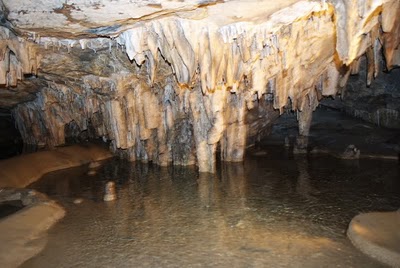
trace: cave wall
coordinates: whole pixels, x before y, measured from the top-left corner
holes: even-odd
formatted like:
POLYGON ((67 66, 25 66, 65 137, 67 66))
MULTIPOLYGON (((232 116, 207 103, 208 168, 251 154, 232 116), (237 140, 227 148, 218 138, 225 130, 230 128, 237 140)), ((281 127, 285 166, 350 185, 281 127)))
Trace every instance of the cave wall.
POLYGON ((340 97, 341 98, 327 98, 322 100, 320 104, 343 112, 351 116, 374 124, 379 127, 394 129, 400 129, 400 69, 394 69, 388 72, 384 69, 384 63, 382 57, 380 60, 381 69, 378 76, 373 79, 370 85, 366 85, 367 71, 367 58, 364 56, 360 58, 360 66, 353 70, 348 82, 340 97))
POLYGON ((209 160, 215 158, 216 148, 219 144, 222 159, 229 161, 242 161, 247 137, 255 137, 280 114, 273 109, 273 102, 264 96, 259 100, 256 95, 251 96, 250 104, 246 103, 246 98, 245 81, 239 85, 236 94, 226 90, 219 90, 211 94, 203 94, 199 85, 190 89, 179 86, 169 64, 159 55, 156 73, 150 85, 147 67, 134 65, 127 58, 123 49, 117 47, 113 49, 99 49, 96 53, 82 54, 80 48, 74 48, 69 51, 43 51, 43 62, 49 62, 48 70, 42 66, 42 71, 49 82, 38 92, 35 100, 18 105, 13 110, 14 117, 26 143, 52 147, 65 144, 67 137, 83 135, 88 138, 100 137, 109 142, 112 150, 117 154, 130 160, 151 161, 160 165, 174 164, 179 165, 197 164, 205 170, 213 170, 215 162, 209 160), (247 112, 248 104, 252 106, 251 112, 247 112), (251 128, 248 135, 247 128, 251 128), (76 79, 77 75, 83 78, 76 79))
MULTIPOLYGON (((100 137, 109 143, 114 153, 132 160, 151 161, 160 165, 175 164, 182 165, 197 164, 200 171, 214 172, 217 148, 225 161, 241 161, 246 147, 267 131, 274 119, 286 109, 299 110, 300 135, 307 136, 312 112, 323 96, 335 96, 342 93, 351 72, 358 66, 360 56, 367 55, 367 85, 379 72, 378 54, 383 53, 387 71, 399 65, 400 1, 336 1, 328 2, 294 1, 267 14, 244 18, 237 15, 233 20, 229 15, 229 4, 238 5, 240 1, 230 1, 209 6, 199 4, 186 13, 182 11, 143 20, 128 21, 123 26, 102 28, 101 34, 86 31, 79 34, 61 28, 56 32, 43 26, 35 32, 26 20, 18 27, 14 11, 18 9, 17 2, 3 1, 10 17, 17 27, 12 31, 2 26, 2 55, 0 81, 8 89, 26 83, 25 74, 33 74, 36 78, 33 86, 38 90, 36 99, 17 104, 13 109, 13 115, 25 142, 50 147, 61 145, 71 138, 79 137, 83 139, 100 137), (221 7, 228 15, 222 19, 215 14, 221 7)), ((79 0, 72 11, 69 5, 57 9, 57 15, 74 12, 79 7, 79 0)), ((262 12, 251 0, 253 12, 262 12)), ((261 6, 269 3, 257 2, 261 6)))
POLYGON ((390 72, 385 72, 382 69, 379 74, 368 87, 365 83, 365 78, 367 77, 366 62, 365 57, 361 59, 361 66, 359 72, 353 74, 350 78, 342 99, 342 110, 353 117, 360 118, 381 127, 393 129, 400 129, 400 69, 395 69, 390 72))

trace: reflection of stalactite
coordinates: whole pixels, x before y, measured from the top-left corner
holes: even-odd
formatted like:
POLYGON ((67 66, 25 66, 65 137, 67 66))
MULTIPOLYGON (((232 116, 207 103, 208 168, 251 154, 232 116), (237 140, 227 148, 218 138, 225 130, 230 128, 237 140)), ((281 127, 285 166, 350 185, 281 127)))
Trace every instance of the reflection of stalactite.
MULTIPOLYGON (((213 238, 220 248, 228 248, 232 246, 229 242, 235 232, 232 232, 232 228, 246 228, 248 213, 251 213, 247 208, 247 179, 244 173, 244 168, 242 164, 234 164, 229 163, 222 165, 222 166, 219 174, 200 173, 198 181, 198 195, 204 210, 214 214, 212 214, 212 224, 215 234, 213 238)), ((211 223, 209 222, 205 222, 204 225, 211 223)))
POLYGON ((221 168, 221 177, 223 178, 222 183, 225 189, 227 189, 229 194, 228 198, 231 198, 235 203, 235 207, 237 208, 237 212, 241 212, 241 211, 245 210, 246 205, 247 191, 247 178, 244 172, 244 168, 243 164, 236 164, 226 163, 221 168))
POLYGON ((198 184, 198 192, 200 200, 205 207, 220 206, 224 205, 233 206, 236 208, 235 212, 240 213, 244 212, 246 201, 247 193, 246 189, 247 185, 247 181, 244 172, 243 164, 234 164, 229 163, 222 165, 220 174, 216 175, 207 173, 199 175, 198 184), (229 200, 228 204, 224 204, 227 198, 229 200))
POLYGON ((203 173, 199 175, 198 184, 198 192, 199 198, 203 207, 207 209, 208 209, 213 206, 214 202, 215 202, 214 197, 214 191, 218 190, 216 189, 215 189, 214 185, 216 181, 215 179, 214 181, 214 175, 209 174, 205 173, 203 173))
POLYGON ((309 172, 308 174, 308 159, 305 157, 296 157, 296 162, 299 174, 297 178, 296 188, 296 192, 306 199, 309 200, 315 199, 316 198, 311 195, 314 190, 311 184, 309 172))

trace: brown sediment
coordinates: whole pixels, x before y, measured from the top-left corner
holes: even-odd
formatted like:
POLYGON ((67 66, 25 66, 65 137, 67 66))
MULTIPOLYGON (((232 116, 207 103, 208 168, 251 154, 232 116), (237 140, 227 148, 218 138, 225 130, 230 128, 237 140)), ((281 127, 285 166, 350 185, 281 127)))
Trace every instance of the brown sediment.
POLYGON ((65 147, 61 147, 48 151, 43 151, 14 157, 0 162, 0 188, 5 187, 10 187, 23 188, 37 180, 46 173, 57 170, 78 166, 92 162, 106 159, 111 157, 112 155, 108 150, 98 145, 89 144, 87 145, 76 145, 65 147))

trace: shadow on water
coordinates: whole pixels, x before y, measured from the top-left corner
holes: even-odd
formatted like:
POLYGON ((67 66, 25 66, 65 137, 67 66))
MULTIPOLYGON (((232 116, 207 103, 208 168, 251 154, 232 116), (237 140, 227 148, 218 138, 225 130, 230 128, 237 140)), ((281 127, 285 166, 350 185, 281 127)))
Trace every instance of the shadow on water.
POLYGON ((94 176, 87 176, 88 167, 75 168, 50 174, 31 187, 46 193, 64 205, 67 210, 67 217, 51 231, 48 246, 42 254, 28 261, 25 267, 40 267, 44 264, 60 265, 68 263, 67 267, 82 265, 86 267, 107 266, 131 267, 135 265, 142 267, 184 267, 196 265, 207 267, 320 267, 342 266, 379 267, 379 264, 369 259, 353 248, 346 238, 345 233, 348 224, 352 217, 361 212, 394 210, 400 207, 399 167, 397 162, 370 160, 345 161, 326 156, 319 157, 294 156, 282 149, 266 146, 264 156, 249 156, 243 164, 220 164, 217 174, 199 174, 193 167, 174 167, 162 168, 157 166, 126 162, 114 159, 104 163, 94 176), (109 180, 116 181, 118 200, 107 203, 103 202, 104 186, 109 180), (77 198, 82 198, 83 202, 77 205, 72 202, 77 198))

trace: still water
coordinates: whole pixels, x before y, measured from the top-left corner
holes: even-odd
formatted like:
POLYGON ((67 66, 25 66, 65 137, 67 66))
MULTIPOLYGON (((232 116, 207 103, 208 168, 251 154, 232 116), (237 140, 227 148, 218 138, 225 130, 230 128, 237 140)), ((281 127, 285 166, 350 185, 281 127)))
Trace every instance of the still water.
POLYGON ((351 218, 361 212, 397 210, 400 206, 400 169, 398 163, 393 161, 367 160, 345 161, 326 156, 294 156, 282 149, 265 148, 265 156, 248 156, 243 164, 223 164, 219 166, 217 174, 199 174, 192 167, 176 167, 162 168, 152 165, 129 163, 115 159, 104 162, 94 177, 87 175, 88 166, 51 173, 31 187, 46 193, 66 208, 67 216, 49 231, 48 244, 42 253, 25 263, 22 267, 385 267, 356 250, 347 239, 345 233, 351 218), (116 181, 118 200, 106 203, 102 201, 106 181, 116 181), (83 198, 83 203, 75 204, 75 198, 83 198))

